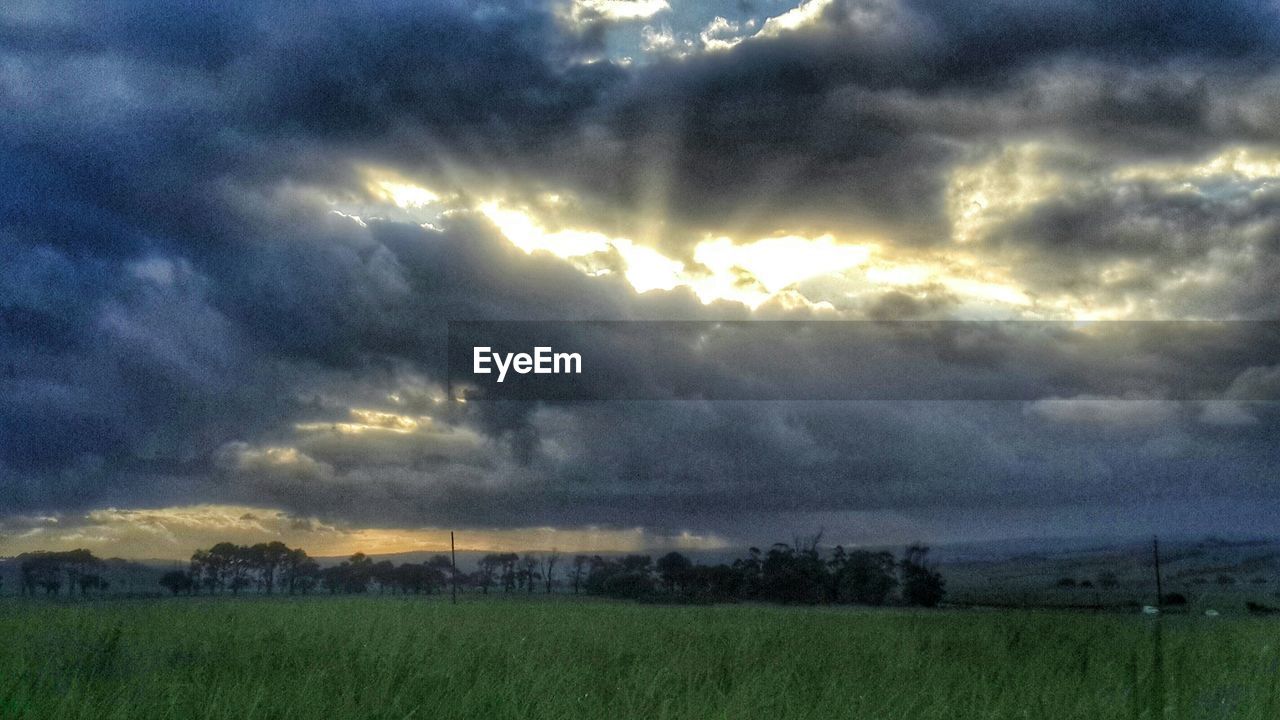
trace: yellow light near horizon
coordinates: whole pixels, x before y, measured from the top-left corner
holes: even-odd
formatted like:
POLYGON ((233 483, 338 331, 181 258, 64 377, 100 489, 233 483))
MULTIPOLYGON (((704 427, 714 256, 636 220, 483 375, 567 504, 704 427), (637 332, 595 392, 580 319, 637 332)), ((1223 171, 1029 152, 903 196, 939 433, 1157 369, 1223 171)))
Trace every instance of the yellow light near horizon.
MULTIPOLYGON (((3 536, 0 555, 14 555, 35 550, 68 550, 82 547, 104 556, 183 560, 197 549, 225 541, 246 545, 276 540, 304 549, 313 556, 344 556, 359 552, 381 554, 405 552, 443 552, 449 548, 449 528, 429 527, 381 528, 360 527, 292 515, 277 509, 254 506, 203 504, 199 505, 133 509, 101 508, 79 516, 57 517, 21 535, 3 536)), ((526 527, 464 529, 457 532, 458 550, 482 552, 544 552, 556 549, 564 553, 629 552, 658 548, 709 549, 724 547, 725 543, 714 536, 684 532, 674 535, 653 534, 643 528, 578 528, 526 527)))

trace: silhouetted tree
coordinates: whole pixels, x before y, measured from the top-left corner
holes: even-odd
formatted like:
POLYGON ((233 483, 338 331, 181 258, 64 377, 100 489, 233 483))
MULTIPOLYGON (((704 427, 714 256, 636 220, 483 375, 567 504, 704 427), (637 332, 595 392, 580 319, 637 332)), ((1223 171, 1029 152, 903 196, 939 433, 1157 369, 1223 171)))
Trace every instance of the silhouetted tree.
POLYGON ((684 555, 674 550, 664 555, 657 560, 656 567, 659 577, 669 593, 674 594, 684 585, 688 583, 690 571, 694 564, 684 555))
POLYGON ((540 577, 540 573, 537 570, 539 563, 538 558, 531 554, 527 554, 520 560, 520 568, 518 573, 520 587, 526 589, 528 594, 532 594, 534 589, 535 583, 540 577))
POLYGON ((883 605, 898 583, 894 572, 896 563, 892 554, 887 552, 873 552, 858 550, 843 556, 841 562, 833 568, 835 576, 835 594, 837 602, 873 605, 883 605))
POLYGON ((431 583, 431 590, 438 588, 445 589, 456 581, 454 564, 448 555, 434 555, 426 564, 430 571, 431 583))
POLYGON ((942 578, 927 561, 928 547, 916 544, 907 548, 904 559, 899 563, 902 580, 903 599, 907 604, 925 607, 936 607, 945 595, 945 585, 942 578))
POLYGON ((163 574, 159 580, 159 584, 169 590, 175 596, 181 593, 190 593, 195 584, 191 575, 187 572, 179 570, 172 570, 163 574))
POLYGON ((499 554, 490 553, 480 559, 478 563, 477 582, 484 594, 488 594, 489 587, 491 586, 498 575, 503 564, 503 557, 499 554))
POLYGON ((571 577, 574 595, 579 594, 581 584, 586 574, 587 568, 590 562, 590 558, 585 555, 577 555, 573 558, 572 565, 571 577))
POLYGON ((383 560, 372 564, 369 569, 370 578, 378 585, 378 593, 383 595, 388 588, 393 588, 397 579, 396 567, 391 561, 383 560))
POLYGON ((554 570, 560 559, 560 555, 554 548, 550 553, 544 556, 542 560, 542 574, 545 585, 545 592, 550 595, 554 581, 554 570))
POLYGON ((290 550, 284 543, 277 541, 266 543, 260 543, 249 548, 246 554, 250 567, 258 573, 260 585, 268 595, 272 594, 276 583, 276 577, 279 570, 289 560, 290 550))
POLYGON ((503 585, 504 591, 509 593, 515 590, 517 585, 517 564, 519 561, 519 556, 514 553, 505 553, 498 556, 501 563, 501 580, 503 585))
POLYGON ((652 595, 654 588, 651 557, 642 555, 629 555, 619 559, 606 559, 600 556, 593 556, 585 584, 586 592, 590 594, 633 599, 652 595))
POLYGON ((69 551, 38 551, 18 556, 20 579, 20 590, 22 594, 33 594, 37 588, 43 590, 46 595, 56 596, 65 582, 70 597, 78 587, 83 595, 88 591, 105 588, 106 582, 93 571, 101 567, 102 561, 88 550, 78 549, 69 551))

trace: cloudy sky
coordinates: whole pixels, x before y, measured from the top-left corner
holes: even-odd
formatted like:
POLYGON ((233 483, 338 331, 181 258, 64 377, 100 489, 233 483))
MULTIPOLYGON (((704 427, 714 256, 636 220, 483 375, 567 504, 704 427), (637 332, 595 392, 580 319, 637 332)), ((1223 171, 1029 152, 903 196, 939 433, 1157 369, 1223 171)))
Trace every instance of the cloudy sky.
MULTIPOLYGON (((1161 533, 1280 534, 1280 415, 1256 388, 1280 389, 1280 358, 1204 375, 1222 354, 1188 339, 1178 363, 1143 360, 1158 383, 1132 394, 1082 390, 1001 402, 758 402, 456 403, 444 394, 447 320, 847 320, 1224 321, 1280 319, 1280 24, 1275 2, 911 0, 629 0, 220 3, 150 0, 128 3, 8 1, 0 9, 0 556, 37 548, 89 547, 106 555, 177 558, 217 540, 283 539, 319 554, 440 548, 453 528, 466 548, 600 549, 736 547, 824 529, 830 542, 865 543, 1161 533), (1214 402, 1182 400, 1180 375, 1211 386, 1214 402)), ((816 365, 815 384, 847 382, 816 365)), ((1058 357, 1063 345, 1027 357, 1058 357)))

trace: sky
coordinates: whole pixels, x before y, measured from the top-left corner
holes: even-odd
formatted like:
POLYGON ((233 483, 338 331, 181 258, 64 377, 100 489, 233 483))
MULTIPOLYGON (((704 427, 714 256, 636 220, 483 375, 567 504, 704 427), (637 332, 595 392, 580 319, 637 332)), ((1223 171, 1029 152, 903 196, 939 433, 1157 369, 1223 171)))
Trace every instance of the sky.
MULTIPOLYGON (((1268 321, 1280 319, 1280 13, 1274 2, 914 0, 625 0, 224 3, 146 0, 122 4, 13 0, 0 7, 0 458, 0 555, 84 546, 104 555, 178 559, 214 542, 281 539, 323 555, 441 549, 454 529, 464 549, 595 551, 738 548, 823 531, 831 544, 941 543, 1027 537, 1280 533, 1280 413, 1261 397, 1280 397, 1280 358, 1223 371, 1224 350, 1170 335, 1175 355, 1104 354, 1105 362, 1134 360, 1159 381, 1132 393, 1086 388, 1066 395, 1026 380, 1042 363, 1079 362, 1065 341, 1013 355, 983 342, 964 350, 1008 357, 998 377, 1043 391, 1020 401, 459 403, 446 396, 445 329, 449 320, 765 320, 1268 321), (1210 378, 1215 401, 1185 400, 1179 388, 1210 378)), ((837 394, 847 378, 814 365, 812 387, 837 394)), ((766 343, 744 354, 772 357, 766 343)))

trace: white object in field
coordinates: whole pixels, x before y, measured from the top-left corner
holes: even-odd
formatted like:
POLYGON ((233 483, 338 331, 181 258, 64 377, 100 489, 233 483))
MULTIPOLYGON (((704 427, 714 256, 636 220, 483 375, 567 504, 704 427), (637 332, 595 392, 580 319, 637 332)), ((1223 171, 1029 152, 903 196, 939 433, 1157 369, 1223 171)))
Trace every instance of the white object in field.
POLYGON ((1159 610, 1156 606, 1143 606, 1142 613, 1148 615, 1155 615, 1159 614, 1159 610))
POLYGON ((1217 617, 1221 614, 1219 612, 1213 609, 1207 609, 1204 614, 1207 617, 1217 617))

